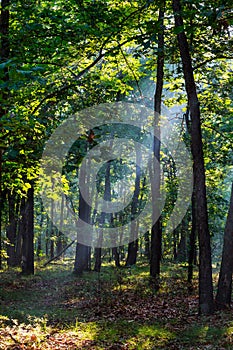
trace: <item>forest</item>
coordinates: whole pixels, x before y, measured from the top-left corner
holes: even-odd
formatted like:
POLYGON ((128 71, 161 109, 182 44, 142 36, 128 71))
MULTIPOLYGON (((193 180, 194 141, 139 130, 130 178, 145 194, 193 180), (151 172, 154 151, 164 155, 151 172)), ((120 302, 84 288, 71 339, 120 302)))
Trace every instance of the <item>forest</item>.
POLYGON ((233 252, 233 168, 232 153, 233 131, 233 8, 231 0, 157 0, 65 0, 0 0, 0 294, 0 349, 215 349, 233 349, 232 292, 233 252))

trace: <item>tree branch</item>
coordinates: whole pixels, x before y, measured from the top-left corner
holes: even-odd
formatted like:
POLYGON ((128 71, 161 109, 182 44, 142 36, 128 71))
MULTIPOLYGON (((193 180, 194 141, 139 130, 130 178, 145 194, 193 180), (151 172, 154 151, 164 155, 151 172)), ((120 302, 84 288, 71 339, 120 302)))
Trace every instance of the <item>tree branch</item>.
POLYGON ((233 59, 233 57, 229 56, 223 56, 225 55, 217 57, 213 57, 207 60, 202 62, 194 67, 193 70, 199 69, 200 68, 210 62, 215 61, 213 60, 224 59, 233 59))

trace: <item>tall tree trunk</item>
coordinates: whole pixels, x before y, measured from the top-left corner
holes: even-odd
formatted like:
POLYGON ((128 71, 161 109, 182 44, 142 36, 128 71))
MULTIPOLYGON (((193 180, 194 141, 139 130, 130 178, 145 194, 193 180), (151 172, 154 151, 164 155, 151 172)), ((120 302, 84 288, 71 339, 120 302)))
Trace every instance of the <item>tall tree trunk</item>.
MULTIPOLYGON (((1 38, 0 49, 1 63, 9 60, 10 56, 9 28, 9 19, 10 15, 9 10, 10 0, 2 0, 1 2, 0 33, 1 38)), ((5 147, 1 139, 0 152, 0 270, 2 267, 2 213, 3 209, 2 176, 2 159, 3 151, 5 147)), ((6 105, 8 93, 8 87, 1 89, 0 96, 3 103, 0 104, 0 129, 1 127, 1 121, 2 117, 6 114, 8 109, 6 105)), ((7 83, 9 79, 8 68, 9 67, 5 67, 3 73, 4 71, 4 75, 2 80, 7 83)))
POLYGON ((216 300, 217 304, 219 308, 229 307, 231 303, 232 287, 233 260, 233 184, 232 184, 230 204, 225 228, 223 249, 221 266, 220 270, 216 300))
POLYGON ((115 266, 118 267, 122 266, 120 264, 120 256, 119 251, 117 247, 113 247, 112 250, 112 254, 115 262, 115 266))
POLYGON ((208 224, 207 201, 206 197, 205 174, 202 140, 200 116, 200 109, 193 72, 193 70, 189 48, 187 38, 184 30, 180 31, 180 28, 183 28, 183 20, 181 14, 181 9, 180 0, 173 0, 173 8, 175 19, 175 25, 178 30, 177 36, 181 59, 182 60, 186 91, 187 92, 189 108, 191 117, 191 148, 193 157, 194 183, 197 204, 196 211, 196 220, 199 243, 199 314, 212 314, 214 310, 213 295, 212 273, 211 252, 210 237, 208 224))
POLYGON ((149 231, 148 231, 144 234, 145 248, 145 256, 148 258, 146 259, 150 259, 150 242, 149 231))
MULTIPOLYGON (((53 198, 51 198, 51 202, 50 219, 50 228, 49 232, 50 240, 50 257, 51 259, 54 258, 54 250, 55 240, 54 242, 55 236, 55 228, 53 223, 54 221, 54 202, 53 198)), ((53 183, 52 185, 52 189, 54 189, 54 181, 52 178, 53 183)))
MULTIPOLYGON (((111 182, 110 177, 111 161, 108 161, 106 165, 105 177, 104 190, 104 200, 107 201, 111 201, 111 182)), ((99 240, 99 247, 95 249, 95 264, 94 269, 96 272, 100 272, 101 266, 101 256, 102 250, 101 248, 103 236, 103 232, 101 230, 99 240)), ((103 212, 101 213, 100 224, 103 225, 104 225, 106 215, 107 214, 103 212)))
POLYGON ((178 230, 176 227, 173 231, 173 258, 175 262, 177 259, 177 248, 178 234, 178 230))
POLYGON ((140 150, 136 149, 136 168, 135 187, 132 202, 131 209, 131 213, 133 220, 131 223, 131 241, 128 245, 128 252, 126 262, 126 266, 131 266, 136 264, 138 248, 138 223, 136 219, 138 208, 139 203, 140 187, 141 173, 141 169, 140 165, 142 160, 140 150))
POLYGON ((30 274, 34 274, 34 195, 33 184, 32 187, 28 190, 27 197, 25 205, 25 216, 24 214, 25 222, 25 231, 23 235, 22 252, 22 273, 25 274, 29 275, 30 274))
POLYGON ((157 160, 157 162, 154 162, 152 170, 153 173, 151 181, 152 181, 152 199, 155 204, 153 206, 153 222, 155 217, 157 219, 153 226, 151 232, 151 241, 150 264, 150 275, 155 282, 156 289, 159 289, 160 268, 162 245, 162 240, 161 219, 159 216, 159 206, 158 208, 160 193, 160 131, 159 120, 161 112, 162 96, 163 83, 164 71, 164 17, 165 1, 163 1, 159 13, 159 17, 158 22, 159 22, 158 45, 157 73, 156 87, 154 99, 154 123, 155 135, 153 149, 154 156, 157 160))
MULTIPOLYGON (((87 246, 77 241, 74 268, 74 274, 79 275, 81 275, 84 271, 88 271, 90 268, 90 247, 87 246)), ((81 191, 79 191, 79 218, 83 221, 87 223, 91 222, 90 221, 91 209, 83 197, 81 191)), ((83 169, 85 178, 86 180, 86 171, 83 166, 83 169)))
POLYGON ((25 222, 24 218, 25 212, 25 198, 23 197, 21 198, 20 199, 20 203, 18 225, 17 233, 16 248, 16 260, 17 266, 20 266, 22 259, 22 246, 23 234, 25 230, 25 222))
POLYGON ((180 240, 178 246, 177 257, 177 261, 182 262, 186 262, 187 260, 187 235, 189 223, 189 213, 187 212, 180 225, 180 240))
POLYGON ((61 256, 60 254, 63 249, 63 240, 64 236, 62 232, 63 225, 64 221, 64 202, 65 198, 63 194, 62 198, 61 205, 61 212, 60 221, 59 230, 57 232, 57 240, 56 251, 56 255, 59 255, 61 259, 62 258, 62 254, 61 256))
POLYGON ((0 147, 0 271, 2 268, 2 215, 3 207, 2 184, 2 150, 0 147))
POLYGON ((43 203, 41 199, 40 201, 40 217, 39 228, 39 232, 37 240, 37 248, 36 252, 38 260, 40 260, 40 259, 42 252, 42 232, 44 220, 43 207, 43 203))
POLYGON ((196 245, 196 206, 195 193, 195 189, 194 189, 192 197, 192 224, 190 236, 189 241, 188 263, 188 281, 190 285, 192 284, 193 276, 193 267, 195 263, 196 245))
POLYGON ((15 209, 15 193, 11 194, 9 190, 8 193, 8 202, 9 218, 9 222, 6 233, 8 241, 7 248, 7 264, 12 267, 16 265, 16 255, 15 251, 16 243, 16 237, 17 225, 15 209))

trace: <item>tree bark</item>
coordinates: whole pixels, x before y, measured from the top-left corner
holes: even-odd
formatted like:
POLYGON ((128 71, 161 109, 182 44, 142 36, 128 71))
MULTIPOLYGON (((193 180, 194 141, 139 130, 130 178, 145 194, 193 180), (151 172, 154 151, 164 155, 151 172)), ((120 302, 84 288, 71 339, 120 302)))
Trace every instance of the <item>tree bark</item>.
MULTIPOLYGON (((104 200, 110 202, 111 200, 111 184, 110 175, 111 163, 109 160, 106 165, 105 177, 104 188, 104 200)), ((102 250, 101 246, 102 246, 103 235, 103 231, 101 229, 99 240, 99 247, 95 249, 95 262, 94 271, 99 272, 100 272, 101 266, 101 260, 102 250)), ((106 213, 102 212, 101 214, 100 223, 102 225, 104 225, 105 220, 106 216, 106 213)), ((111 220, 111 217, 109 217, 109 220, 111 220)))
POLYGON ((219 276, 217 293, 216 297, 217 307, 222 308, 229 307, 231 303, 232 287, 233 260, 233 184, 232 184, 230 204, 225 228, 223 249, 221 267, 219 276))
POLYGON ((16 265, 16 254, 15 250, 16 244, 16 239, 17 225, 15 209, 15 203, 16 199, 15 198, 15 194, 8 191, 8 204, 9 218, 8 216, 9 223, 6 231, 6 235, 8 240, 7 249, 7 265, 11 267, 17 266, 16 265))
POLYGON ((188 262, 188 282, 191 286, 192 283, 193 277, 193 267, 195 263, 196 245, 196 206, 195 193, 195 189, 192 195, 192 224, 191 231, 189 239, 189 243, 188 262))
POLYGON ((22 273, 25 274, 29 275, 30 274, 34 274, 34 195, 33 184, 32 187, 28 190, 27 197, 25 205, 25 231, 23 235, 22 252, 22 273))
MULTIPOLYGON (((9 10, 10 0, 1 0, 1 13, 0 24, 1 22, 0 29, 1 38, 0 51, 1 61, 6 62, 10 57, 10 53, 9 30, 9 19, 10 15, 9 10)), ((2 157, 4 148, 2 144, 0 147, 0 270, 2 267, 2 213, 3 209, 2 182, 2 157)), ((8 92, 8 87, 1 90, 2 100, 5 103, 1 103, 0 108, 0 129, 1 127, 1 119, 7 112, 7 106, 3 104, 5 104, 7 100, 8 92)), ((3 81, 8 83, 9 78, 8 69, 6 66, 3 71, 4 72, 3 81)))
POLYGON ((193 72, 193 70, 189 48, 187 38, 184 30, 180 31, 183 27, 183 20, 181 14, 181 9, 180 0, 173 0, 173 8, 175 19, 175 26, 178 30, 178 34, 177 34, 179 49, 182 62, 186 90, 188 98, 188 102, 191 118, 191 147, 193 159, 194 183, 195 192, 197 204, 196 211, 196 220, 199 243, 199 314, 212 314, 214 310, 213 295, 212 270, 210 237, 208 223, 208 218, 206 194, 204 161, 202 139, 200 116, 200 109, 193 72))
POLYGON ((131 209, 131 213, 133 221, 131 223, 131 241, 128 245, 128 252, 126 262, 126 266, 131 266, 136 264, 138 249, 138 224, 136 218, 139 202, 140 186, 141 174, 141 170, 140 165, 142 160, 141 157, 141 152, 138 150, 136 150, 136 168, 135 187, 132 202, 131 209))
MULTIPOLYGON (((85 271, 91 270, 90 269, 90 247, 87 246, 77 241, 75 258, 74 269, 74 274, 79 275, 80 275, 85 271)), ((91 209, 90 207, 83 197, 81 191, 79 191, 79 218, 83 221, 87 223, 91 222, 90 221, 91 209)), ((85 180, 87 175, 86 172, 85 168, 83 168, 85 178, 85 180)))
POLYGON ((155 217, 157 218, 156 222, 153 224, 151 232, 151 241, 150 264, 150 275, 156 283, 156 289, 159 289, 160 267, 162 248, 162 240, 161 219, 159 216, 159 206, 158 208, 160 193, 160 131, 159 120, 161 112, 162 96, 163 83, 164 71, 164 15, 165 1, 163 1, 159 13, 159 17, 158 22, 159 22, 158 45, 157 73, 156 87, 154 99, 154 125, 155 133, 153 149, 154 157, 158 160, 154 165, 153 163, 152 172, 153 172, 151 182, 152 180, 152 199, 155 204, 153 206, 153 222, 155 217))
POLYGON ((117 247, 113 247, 112 250, 112 255, 114 259, 115 263, 116 268, 117 267, 121 267, 120 262, 120 255, 117 247))
POLYGON ((63 235, 62 231, 64 220, 64 194, 62 197, 61 206, 61 210, 60 223, 59 230, 57 230, 57 237, 56 254, 57 256, 62 257, 62 254, 60 254, 63 249, 63 239, 64 235, 63 235))

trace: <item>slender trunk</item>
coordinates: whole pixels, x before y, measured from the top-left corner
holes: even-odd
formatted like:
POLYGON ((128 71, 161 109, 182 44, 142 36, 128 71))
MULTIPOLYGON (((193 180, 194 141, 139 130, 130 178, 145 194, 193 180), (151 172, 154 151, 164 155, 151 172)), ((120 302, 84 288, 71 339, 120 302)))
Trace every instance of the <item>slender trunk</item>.
POLYGON ((43 208, 43 203, 41 199, 40 201, 40 219, 39 228, 39 232, 37 240, 37 252, 36 250, 38 260, 40 260, 40 259, 42 252, 42 230, 44 221, 43 208))
POLYGON ((150 275, 156 283, 156 289, 159 289, 160 267, 162 248, 162 240, 161 219, 159 216, 160 180, 160 130, 159 121, 161 112, 162 96, 163 83, 164 71, 164 15, 165 1, 163 1, 159 13, 159 17, 158 21, 160 26, 158 36, 158 49, 157 72, 156 89, 154 99, 154 123, 155 133, 153 149, 154 156, 157 160, 157 162, 154 162, 152 172, 153 172, 152 179, 152 199, 154 203, 153 210, 153 223, 156 217, 156 221, 153 225, 151 232, 151 242, 150 265, 150 275))
MULTIPOLYGON (((50 257, 51 259, 54 258, 54 244, 55 232, 55 228, 53 224, 54 218, 54 202, 53 198, 51 198, 51 202, 50 219, 50 228, 49 232, 50 240, 50 257)), ((54 190, 54 182, 52 178, 53 183, 52 187, 54 190)))
POLYGON ((212 270, 210 237, 208 223, 207 201, 206 197, 205 174, 202 140, 200 114, 200 109, 193 72, 193 70, 189 48, 186 35, 184 31, 180 31, 180 28, 183 28, 183 20, 181 14, 181 9, 180 0, 173 0, 173 8, 175 19, 175 26, 179 29, 177 35, 180 54, 183 66, 183 70, 188 101, 191 118, 191 147, 193 158, 194 184, 196 199, 198 204, 196 208, 196 220, 199 243, 199 314, 212 314, 214 310, 213 295, 212 270))
POLYGON ((61 212, 60 221, 59 230, 57 232, 57 238, 56 253, 57 257, 59 255, 62 259, 62 255, 60 253, 63 249, 63 235, 62 231, 64 219, 64 195, 62 196, 61 207, 61 212))
POLYGON ((196 242, 196 214, 195 216, 196 209, 195 192, 194 190, 192 197, 192 225, 189 242, 189 246, 188 263, 188 281, 190 285, 192 284, 193 276, 193 267, 195 263, 196 242))
POLYGON ((7 228, 7 237, 8 241, 7 246, 7 264, 12 267, 15 266, 16 256, 15 251, 16 241, 16 237, 17 223, 15 213, 15 193, 11 194, 9 190, 8 192, 8 206, 9 214, 8 221, 9 219, 9 224, 7 228))
POLYGON ((148 258, 146 259, 150 259, 150 244, 149 231, 148 231, 144 234, 145 246, 145 256, 148 258))
POLYGON ((218 307, 221 308, 229 307, 231 303, 232 287, 233 260, 233 184, 232 184, 230 204, 225 228, 223 249, 221 266, 220 270, 216 300, 218 307))
POLYGON ((46 257, 49 257, 49 232, 50 222, 49 217, 47 214, 46 226, 45 241, 45 245, 46 257))
POLYGON ((178 236, 177 232, 177 228, 173 230, 173 258, 175 262, 177 259, 177 236, 178 236))
POLYGON ((112 249, 112 253, 115 263, 116 267, 120 267, 121 266, 120 263, 120 257, 119 252, 117 247, 113 247, 112 249))
POLYGON ((0 271, 2 268, 2 216, 3 206, 2 189, 2 150, 0 147, 0 271))
MULTIPOLYGON (((0 33, 1 38, 0 49, 1 63, 9 60, 10 56, 9 30, 9 19, 10 15, 9 10, 10 0, 2 0, 1 2, 0 33)), ((2 157, 4 148, 2 144, 0 147, 0 270, 2 267, 2 214, 3 209, 2 186, 2 157)), ((0 129, 1 127, 1 120, 3 116, 7 113, 7 108, 6 104, 8 95, 8 87, 1 89, 0 95, 1 99, 0 112, 0 129)), ((4 67, 2 80, 7 83, 9 79, 8 67, 4 67)))
POLYGON ((101 257, 102 249, 100 248, 95 248, 95 262, 94 271, 99 272, 100 272, 101 268, 101 257))
POLYGON ((44 263, 43 267, 47 266, 47 265, 53 261, 58 259, 67 249, 75 243, 75 241, 73 241, 70 243, 65 247, 64 247, 60 253, 54 257, 50 259, 45 263, 44 263))
POLYGON ((177 257, 177 261, 182 262, 186 262, 187 258, 187 236, 189 221, 189 217, 188 212, 187 212, 181 223, 180 228, 180 240, 178 246, 177 257))
MULTIPOLYGON (((105 177, 104 192, 104 200, 110 202, 111 200, 111 181, 110 177, 111 163, 109 160, 106 165, 105 177)), ((98 272, 100 272, 101 266, 101 257, 102 249, 101 249, 103 237, 103 233, 101 230, 99 240, 99 247, 95 249, 95 265, 94 270, 98 272)), ((103 225, 104 225, 105 220, 106 216, 106 213, 102 212, 101 215, 100 224, 103 225)), ((111 220, 111 217, 109 217, 109 220, 111 220)))
POLYGON ((131 266, 136 264, 138 248, 138 223, 136 219, 136 217, 138 210, 139 203, 140 187, 141 173, 141 169, 140 165, 142 160, 141 155, 141 153, 137 148, 136 153, 136 168, 135 187, 132 202, 131 209, 131 213, 133 221, 131 223, 131 241, 128 245, 128 253, 126 261, 126 266, 131 266))
POLYGON ((25 199, 23 196, 20 200, 19 216, 18 223, 17 235, 16 246, 16 262, 17 266, 20 266, 22 258, 22 246, 23 234, 25 230, 25 222, 23 218, 24 218, 25 212, 25 199))
POLYGON ((34 220, 34 194, 33 185, 28 191, 25 206, 25 231, 23 235, 22 252, 22 273, 25 274, 34 274, 34 220))

